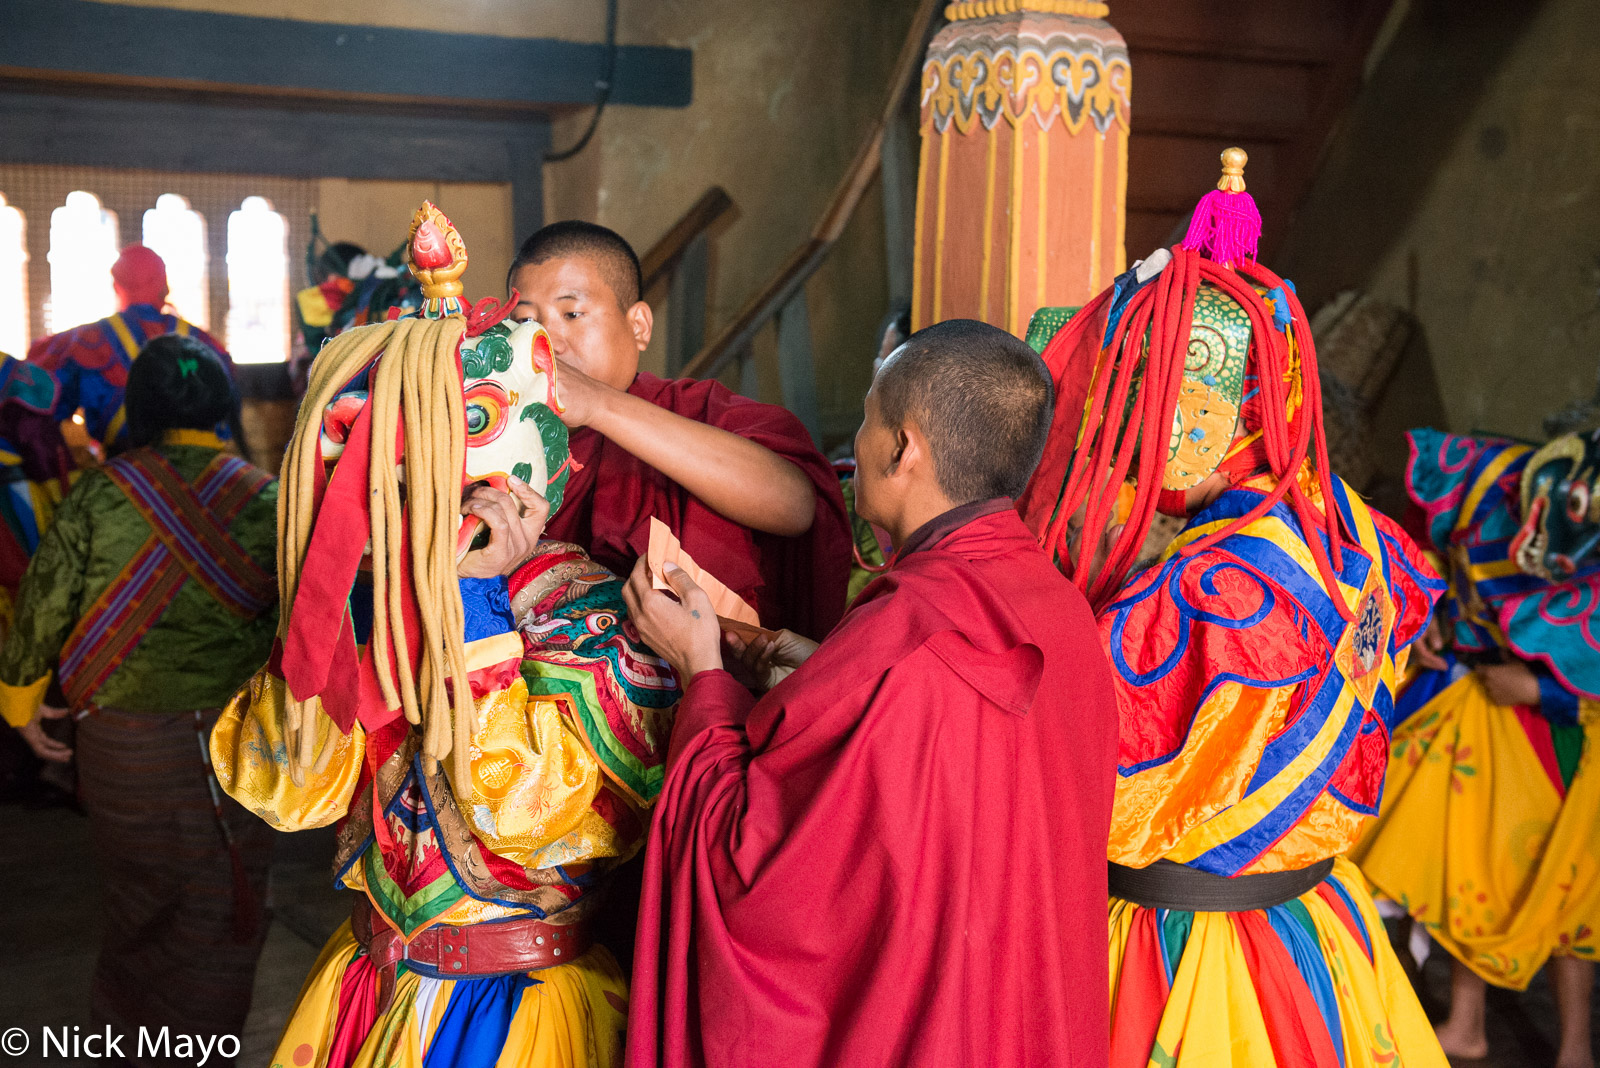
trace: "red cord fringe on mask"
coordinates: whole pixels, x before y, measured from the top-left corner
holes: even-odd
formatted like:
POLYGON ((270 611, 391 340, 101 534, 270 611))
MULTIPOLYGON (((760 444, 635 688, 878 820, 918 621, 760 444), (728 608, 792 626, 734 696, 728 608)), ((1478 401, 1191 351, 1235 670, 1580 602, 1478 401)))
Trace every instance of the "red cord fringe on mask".
POLYGON ((1252 332, 1247 368, 1259 393, 1245 411, 1247 430, 1261 430, 1260 452, 1277 483, 1250 512, 1180 550, 1188 556, 1202 551, 1257 520, 1281 500, 1287 500, 1304 531, 1321 580, 1346 618, 1352 614, 1336 584, 1346 536, 1332 492, 1314 344, 1304 308, 1279 276, 1251 260, 1236 261, 1230 269, 1182 246, 1174 248, 1172 265, 1131 299, 1108 346, 1101 348, 1110 304, 1110 290, 1093 299, 1053 340, 1042 355, 1057 383, 1057 418, 1043 461, 1020 501, 1024 515, 1065 574, 1078 585, 1098 612, 1118 594, 1148 533, 1160 495, 1197 292, 1202 282, 1216 286, 1247 311, 1252 332), (1098 570, 1089 565, 1111 522, 1118 490, 1131 474, 1137 479, 1134 499, 1125 526, 1098 570), (1286 293, 1299 360, 1293 367, 1289 335, 1278 330, 1256 287, 1286 293), (1319 507, 1301 485, 1300 474, 1309 464, 1324 506, 1319 507), (1301 392, 1299 407, 1291 418, 1288 401, 1297 383, 1301 392), (1147 337, 1143 361, 1126 352, 1147 337), (1082 509, 1083 525, 1073 537, 1068 523, 1082 509))

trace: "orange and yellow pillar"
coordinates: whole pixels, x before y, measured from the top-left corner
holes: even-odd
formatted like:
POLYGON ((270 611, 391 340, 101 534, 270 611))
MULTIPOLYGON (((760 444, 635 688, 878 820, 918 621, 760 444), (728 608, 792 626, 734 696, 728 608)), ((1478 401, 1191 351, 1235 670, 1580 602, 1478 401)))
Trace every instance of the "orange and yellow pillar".
POLYGON ((1082 305, 1125 268, 1124 230, 1132 75, 1125 41, 1106 20, 1107 4, 1088 0, 974 0, 952 3, 945 9, 950 22, 930 44, 922 72, 920 165, 917 197, 913 308, 913 328, 955 318, 981 319, 1021 336, 1038 306, 1082 305))

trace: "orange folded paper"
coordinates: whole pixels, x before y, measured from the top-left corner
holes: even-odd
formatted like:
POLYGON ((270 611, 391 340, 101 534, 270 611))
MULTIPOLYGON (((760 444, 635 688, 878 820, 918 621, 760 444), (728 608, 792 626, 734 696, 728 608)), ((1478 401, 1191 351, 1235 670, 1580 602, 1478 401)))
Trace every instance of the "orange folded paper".
POLYGON ((775 632, 762 628, 756 611, 722 582, 699 566, 683 548, 668 526, 652 516, 646 560, 653 588, 670 591, 671 587, 665 578, 665 564, 671 563, 682 569, 708 596, 722 628, 749 638, 759 635, 776 636, 775 632))

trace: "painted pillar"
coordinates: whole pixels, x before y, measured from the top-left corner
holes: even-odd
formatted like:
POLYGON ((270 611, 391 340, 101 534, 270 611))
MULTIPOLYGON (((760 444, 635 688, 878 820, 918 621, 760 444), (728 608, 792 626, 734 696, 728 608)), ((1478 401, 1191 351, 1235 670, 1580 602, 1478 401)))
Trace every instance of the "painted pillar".
POLYGON ((1126 42, 1105 20, 1107 4, 1088 0, 977 0, 952 3, 945 10, 950 23, 933 38, 923 67, 913 300, 913 328, 955 318, 978 318, 1021 336, 1038 306, 1082 305, 1125 268, 1124 236, 1131 79, 1126 42))

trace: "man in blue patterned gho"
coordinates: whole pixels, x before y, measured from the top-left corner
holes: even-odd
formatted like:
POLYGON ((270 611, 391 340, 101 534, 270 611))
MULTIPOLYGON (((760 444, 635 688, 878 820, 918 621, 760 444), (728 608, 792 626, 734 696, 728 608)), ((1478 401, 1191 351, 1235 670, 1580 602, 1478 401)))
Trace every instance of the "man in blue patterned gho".
MULTIPOLYGON (((26 360, 51 372, 60 386, 53 413, 60 422, 83 410, 85 430, 110 453, 120 452, 128 443, 123 398, 130 366, 148 340, 167 334, 192 337, 213 351, 232 378, 232 361, 222 344, 202 329, 165 310, 169 290, 165 263, 157 253, 140 243, 125 247, 110 270, 120 311, 102 319, 41 338, 30 347, 26 360)), ((235 429, 219 426, 219 433, 235 429)))

